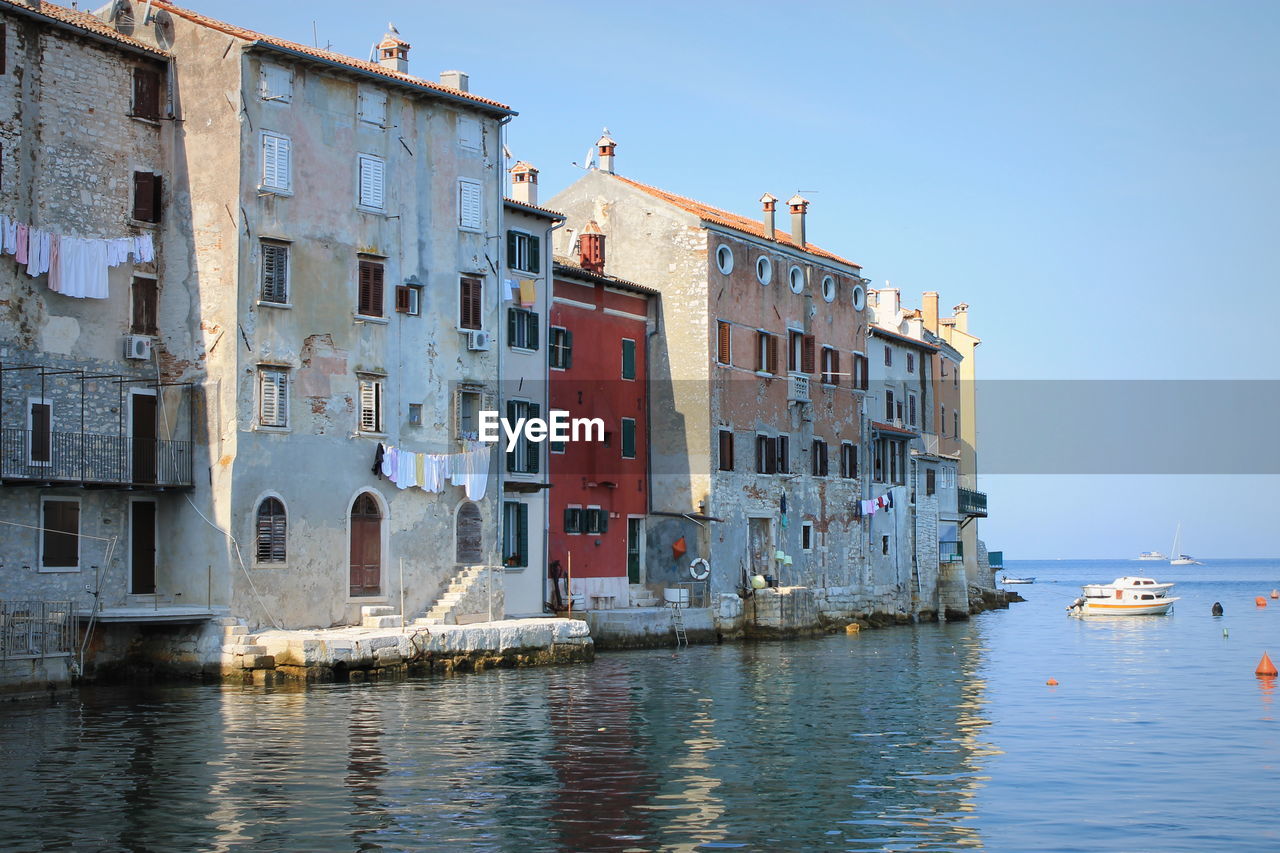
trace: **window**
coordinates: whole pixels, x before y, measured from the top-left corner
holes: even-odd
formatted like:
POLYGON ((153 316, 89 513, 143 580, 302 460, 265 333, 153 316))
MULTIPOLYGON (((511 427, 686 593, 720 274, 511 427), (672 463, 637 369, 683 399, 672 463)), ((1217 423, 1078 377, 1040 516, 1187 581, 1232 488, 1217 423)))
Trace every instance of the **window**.
POLYGON ((423 416, 423 403, 410 403, 408 406, 408 420, 411 425, 421 425, 423 416))
POLYGON ((529 563, 528 520, 528 505, 522 502, 507 501, 503 502, 503 547, 502 552, 503 564, 508 567, 527 567, 529 563))
POLYGON ((569 369, 572 364, 572 332, 564 328, 558 327, 552 327, 549 331, 549 367, 559 369, 569 369))
MULTIPOLYGON (((514 448, 506 453, 507 471, 514 473, 524 473, 535 474, 539 472, 539 443, 535 443, 522 432, 514 448)), ((516 425, 521 419, 539 418, 541 414, 540 405, 525 400, 509 400, 506 407, 508 424, 516 425)))
POLYGON ((722 471, 734 471, 734 432, 729 429, 719 429, 718 434, 718 468, 722 471))
POLYGON ((387 92, 380 90, 361 86, 358 91, 357 108, 358 119, 363 123, 378 126, 385 126, 387 113, 387 92))
POLYGON ((264 130, 261 135, 262 155, 262 171, 260 184, 263 189, 286 192, 291 191, 291 141, 288 136, 264 130))
POLYGON ((944 436, 946 435, 946 408, 943 404, 940 408, 940 414, 938 431, 944 436))
POLYGON ((792 292, 798 294, 802 293, 804 289, 804 271, 798 266, 791 266, 789 273, 789 282, 792 292))
POLYGON ((478 565, 484 558, 482 545, 483 541, 483 528, 482 515, 476 504, 464 501, 459 507, 455 525, 455 561, 463 565, 478 565))
POLYGON ((835 300, 837 290, 835 281, 833 277, 828 275, 822 279, 821 288, 824 301, 830 303, 835 300))
POLYGON ((908 374, 914 373, 914 354, 909 352, 905 354, 906 362, 906 370, 908 374))
POLYGON ((385 161, 381 158, 365 154, 359 154, 358 161, 359 184, 358 189, 358 207, 379 211, 385 210, 385 161))
POLYGON ((887 344, 884 348, 884 362, 885 366, 892 366, 892 350, 887 344))
POLYGON ((512 269, 536 274, 540 272, 541 266, 541 237, 513 230, 507 230, 507 265, 512 269))
POLYGON ((631 339, 623 339, 621 342, 621 378, 625 380, 634 380, 636 377, 636 342, 631 339))
POLYGON ((477 151, 481 149, 482 137, 482 130, 480 122, 476 119, 468 116, 460 116, 457 121, 458 136, 460 145, 465 149, 477 151))
POLYGON ((889 555, 889 535, 882 535, 882 555, 889 555))
POLYGON ((508 345, 513 348, 529 350, 537 350, 539 346, 539 317, 538 313, 525 309, 512 307, 508 309, 508 345))
POLYGON ((772 262, 767 256, 761 256, 757 259, 756 266, 756 272, 757 278, 761 285, 767 286, 771 282, 772 274, 772 262))
POLYGON ((799 372, 802 364, 803 342, 803 333, 796 330, 788 330, 788 371, 793 373, 799 372))
POLYGON ((359 383, 359 431, 366 433, 383 433, 383 380, 373 378, 360 378, 359 383))
POLYGON ((133 174, 133 205, 132 218, 137 221, 155 223, 159 222, 161 216, 162 180, 161 175, 149 172, 138 171, 133 174))
POLYGON ((947 368, 948 360, 944 358, 939 358, 940 370, 940 374, 943 379, 947 376, 947 368))
POLYGON ((0 74, 6 73, 7 67, 6 57, 7 53, 7 26, 0 23, 0 74))
POLYGON ((621 454, 623 459, 636 459, 636 420, 632 418, 624 418, 621 419, 621 454))
POLYGON ((960 430, 960 419, 959 412, 953 412, 953 435, 958 438, 960 435, 959 428, 960 430))
POLYGON ((774 374, 778 373, 778 341, 777 336, 760 330, 757 334, 757 354, 756 371, 774 374))
POLYGON ((807 521, 802 523, 801 530, 801 550, 808 552, 813 549, 813 523, 807 521))
POLYGON ((824 347, 822 351, 822 383, 830 385, 840 385, 840 352, 830 347, 824 347))
POLYGON ((886 390, 886 411, 885 415, 886 421, 892 421, 895 415, 894 396, 893 391, 889 390, 886 390))
POLYGON ((258 425, 267 427, 288 428, 288 369, 274 367, 260 367, 258 371, 259 390, 258 425))
POLYGON ((161 75, 157 69, 148 67, 135 67, 133 74, 133 115, 140 118, 158 120, 161 116, 161 75))
POLYGON ((50 465, 52 460, 52 427, 51 404, 41 399, 30 400, 29 419, 29 463, 35 465, 50 465))
POLYGON ((482 187, 480 182, 468 179, 460 178, 458 182, 458 217, 459 228, 478 231, 482 228, 482 187))
POLYGON ((46 498, 42 500, 41 541, 41 551, 40 570, 45 571, 79 570, 80 502, 76 499, 64 499, 46 498))
POLYGON ((723 365, 727 365, 731 364, 732 351, 732 331, 729 323, 722 321, 717 321, 717 362, 723 365))
POLYGON ((607 533, 609 516, 608 511, 598 507, 588 507, 585 511, 585 532, 589 534, 607 533))
POLYGON ((284 563, 286 559, 286 544, 287 522, 285 509, 279 498, 267 497, 259 504, 256 517, 256 537, 255 560, 257 564, 276 563, 284 563))
POLYGON ((777 473, 790 473, 789 458, 789 437, 786 435, 779 435, 776 439, 776 444, 777 456, 775 468, 777 473))
POLYGON ((864 288, 860 285, 855 285, 852 289, 852 301, 855 311, 860 311, 864 310, 866 302, 866 294, 864 288))
POLYGON ((263 241, 261 245, 261 268, 260 297, 261 301, 276 304, 288 304, 289 247, 285 244, 263 241))
POLYGON ((158 298, 157 279, 148 277, 136 276, 132 280, 131 297, 131 319, 130 330, 132 334, 149 335, 157 335, 158 298))
POLYGON ((265 63, 261 66, 259 87, 261 100, 272 101, 286 104, 291 102, 293 91, 293 77, 292 70, 286 67, 265 63))
POLYGON ((862 390, 867 390, 869 386, 869 361, 865 355, 858 353, 853 353, 853 387, 862 390))
POLYGON ((958 388, 959 378, 959 367, 958 364, 955 370, 954 369, 952 374, 953 382, 953 387, 958 388))
POLYGON ((858 475, 858 463, 857 448, 852 442, 844 442, 841 446, 840 474, 842 478, 849 479, 855 479, 858 475))
POLYGON ((815 372, 816 359, 816 338, 812 335, 802 335, 801 373, 812 374, 815 372))
POLYGON ((908 424, 912 426, 917 426, 917 399, 915 394, 908 394, 908 424))
POLYGON ((418 317, 421 312, 421 302, 422 286, 415 284, 406 284, 396 286, 396 312, 418 317))
POLYGON ((757 434, 756 441, 756 471, 760 474, 769 474, 776 473, 776 464, 777 454, 775 438, 757 434))
POLYGON ((582 532, 583 512, 580 506, 571 506, 565 508, 564 519, 564 532, 567 534, 579 534, 582 532))
POLYGON ((932 495, 936 494, 937 484, 936 470, 932 468, 927 468, 925 471, 926 486, 925 491, 926 495, 932 495))
POLYGON ((482 391, 478 388, 463 387, 455 391, 454 407, 454 438, 459 441, 472 440, 477 440, 479 433, 479 415, 482 405, 482 391))
POLYGON ((482 320, 482 282, 478 279, 463 276, 460 280, 459 303, 459 325, 461 329, 478 330, 483 329, 482 320))
POLYGON ((722 274, 727 275, 731 273, 734 265, 734 256, 731 248, 726 245, 720 245, 716 251, 716 259, 717 267, 722 274))
POLYGON ((814 476, 820 476, 824 477, 829 475, 829 469, 828 446, 825 440, 819 439, 815 439, 812 445, 811 474, 814 476))
POLYGON ((384 281, 384 268, 382 263, 361 258, 358 262, 358 287, 357 314, 372 317, 383 317, 384 281))

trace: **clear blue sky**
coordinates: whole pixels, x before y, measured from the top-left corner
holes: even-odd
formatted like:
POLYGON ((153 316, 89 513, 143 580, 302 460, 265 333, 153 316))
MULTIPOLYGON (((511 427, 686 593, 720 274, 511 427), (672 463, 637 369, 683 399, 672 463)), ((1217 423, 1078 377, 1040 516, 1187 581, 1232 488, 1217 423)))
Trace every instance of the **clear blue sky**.
MULTIPOLYGON (((944 306, 971 304, 971 328, 985 340, 979 352, 980 376, 1001 379, 1279 379, 1269 327, 1280 306, 1274 247, 1279 233, 1280 3, 1169 2, 583 3, 242 2, 190 0, 198 11, 308 44, 315 24, 321 45, 364 58, 392 20, 412 46, 410 72, 429 77, 455 67, 471 74, 471 90, 519 109, 508 138, 513 154, 539 167, 544 199, 568 183, 603 125, 618 139, 618 172, 750 216, 765 190, 783 198, 800 189, 811 199, 809 233, 813 241, 860 262, 878 286, 889 279, 912 305, 923 290, 940 290, 944 306)), ((1208 557, 1279 555, 1271 513, 1280 476, 1001 476, 985 479, 993 507, 982 537, 1012 557, 1121 556, 1170 545, 1174 524, 1183 521, 1185 549, 1208 557)), ((1268 441, 1277 421, 1245 426, 1256 432, 1189 436, 1198 442, 1268 441)), ((1067 430, 1112 430, 1107 412, 1085 413, 1067 430)))

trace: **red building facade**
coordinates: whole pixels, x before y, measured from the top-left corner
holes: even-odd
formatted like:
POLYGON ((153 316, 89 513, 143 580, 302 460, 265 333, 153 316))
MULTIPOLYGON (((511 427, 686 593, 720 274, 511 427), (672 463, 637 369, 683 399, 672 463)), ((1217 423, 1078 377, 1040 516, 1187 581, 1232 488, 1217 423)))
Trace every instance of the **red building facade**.
POLYGON ((643 584, 645 524, 648 507, 647 359, 646 340, 656 314, 656 291, 603 274, 603 235, 583 233, 582 266, 556 263, 548 345, 550 410, 568 412, 570 418, 598 418, 603 422, 604 438, 550 445, 550 477, 549 564, 571 574, 575 608, 602 609, 630 606, 630 584, 643 584))

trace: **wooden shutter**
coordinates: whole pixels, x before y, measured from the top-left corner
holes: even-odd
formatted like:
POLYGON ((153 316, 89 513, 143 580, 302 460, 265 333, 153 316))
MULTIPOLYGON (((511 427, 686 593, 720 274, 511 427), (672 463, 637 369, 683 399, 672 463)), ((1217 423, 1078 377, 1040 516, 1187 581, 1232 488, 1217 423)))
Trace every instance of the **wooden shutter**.
POLYGON ((513 307, 508 309, 507 324, 507 335, 508 345, 514 347, 521 346, 519 335, 522 324, 520 318, 521 310, 513 307))
POLYGON ((132 282, 131 295, 131 320, 130 329, 133 334, 157 335, 156 321, 157 313, 157 279, 142 277, 135 277, 132 282))
POLYGON ((886 421, 892 422, 894 415, 894 396, 892 391, 886 391, 886 396, 885 400, 886 404, 886 421))
POLYGON ((289 190, 291 186, 291 142, 288 137, 268 132, 262 134, 263 166, 262 183, 264 187, 284 190, 289 190))
POLYGON ((359 206, 380 210, 385 208, 385 163, 379 158, 360 154, 359 161, 359 206))
POLYGON ((908 420, 909 424, 913 426, 916 425, 916 416, 917 412, 916 405, 916 397, 911 394, 908 398, 909 417, 908 420))
POLYGON ((133 218, 138 221, 147 222, 159 222, 159 199, 160 176, 150 172, 139 171, 134 173, 133 182, 134 193, 133 218))
POLYGON ((459 314, 460 326, 465 329, 481 329, 481 281, 472 278, 464 277, 460 279, 460 309, 459 314))
POLYGON ((731 327, 727 322, 719 321, 717 325, 717 361, 721 364, 727 365, 731 364, 731 327))
POLYGON ((518 234, 513 230, 508 230, 506 237, 506 262, 508 267, 512 269, 520 269, 519 263, 518 244, 518 234))
POLYGON ((459 227, 478 230, 482 225, 482 192, 480 183, 465 179, 459 179, 458 184, 459 210, 459 227))
POLYGON ((635 362, 636 344, 634 340, 626 339, 622 339, 622 379, 636 379, 636 366, 635 362))
POLYGON ((516 503, 517 510, 516 515, 516 540, 517 566, 525 567, 529 565, 529 549, 528 506, 525 502, 516 503))
POLYGON ((802 341, 802 357, 801 372, 811 374, 815 373, 815 357, 816 343, 815 336, 811 335, 804 335, 802 341))
POLYGON ((536 312, 526 311, 524 317, 525 327, 525 345, 528 349, 535 350, 539 349, 539 316, 536 312))
POLYGON ((260 424, 265 426, 286 427, 288 423, 288 375, 285 370, 265 368, 260 370, 259 376, 260 424))
MULTIPOLYGON (((534 442, 523 438, 526 449, 526 472, 536 474, 540 472, 540 457, 541 449, 545 442, 534 442)), ((530 403, 527 408, 528 418, 532 419, 541 418, 541 406, 536 403, 530 403)))
POLYGON ((634 459, 636 456, 636 421, 633 419, 623 418, 621 422, 622 442, 621 454, 624 459, 634 459))
POLYGON ((160 119, 160 100, 161 78, 157 70, 145 67, 135 67, 133 76, 134 88, 134 95, 133 114, 139 117, 151 119, 160 119))
POLYGON ((840 350, 831 350, 832 365, 830 383, 837 385, 842 384, 841 379, 840 350))
POLYGON ((267 498, 259 505, 257 520, 256 563, 284 562, 286 558, 286 518, 283 506, 277 498, 267 498))
POLYGON ((719 431, 719 469, 725 471, 730 471, 734 470, 734 434, 732 430, 722 430, 719 431))
POLYGON ((564 368, 568 369, 572 366, 573 344, 573 334, 571 330, 566 329, 564 333, 564 368))
POLYGON ((778 355, 778 337, 771 334, 767 336, 767 370, 771 373, 777 374, 779 372, 778 355))
POLYGON ((868 390, 869 386, 869 360, 864 354, 857 357, 860 368, 860 390, 868 390))
POLYGON ((775 441, 775 445, 777 452, 777 461, 775 467, 775 473, 789 473, 789 437, 785 435, 779 435, 775 441))
MULTIPOLYGON (((506 452, 506 469, 508 472, 519 473, 517 450, 518 451, 519 443, 518 439, 516 447, 506 452)), ((514 428, 519 419, 519 405, 517 401, 508 401, 506 407, 506 417, 509 424, 514 428)))
POLYGON ((581 533, 581 512, 580 508, 572 507, 565 508, 564 521, 564 533, 581 533))
POLYGON ((531 235, 528 239, 528 248, 529 254, 528 271, 535 273, 540 273, 541 269, 541 260, 540 237, 531 235))
POLYGON ((926 495, 933 495, 936 491, 936 471, 930 468, 926 470, 926 495))
POLYGON ((360 260, 359 265, 358 294, 358 313, 366 316, 383 317, 384 279, 384 269, 382 264, 372 261, 360 260))
POLYGON ((360 431, 365 432, 382 432, 381 403, 381 381, 365 379, 360 381, 360 431))
POLYGON ((42 556, 42 565, 46 567, 74 567, 78 565, 78 544, 80 507, 78 501, 68 500, 49 500, 44 503, 44 544, 42 556))
POLYGON ((459 507, 456 523, 456 562, 465 565, 478 564, 482 558, 483 528, 481 512, 474 503, 466 502, 459 507))
POLYGON ((261 297, 263 301, 281 304, 287 303, 288 247, 276 244, 262 243, 262 278, 261 297))
POLYGON ((395 310, 399 313, 410 313, 411 307, 411 302, 410 287, 403 285, 397 285, 395 291, 395 310))
POLYGON ((46 463, 51 461, 51 406, 47 403, 36 402, 31 404, 30 461, 34 463, 46 463))

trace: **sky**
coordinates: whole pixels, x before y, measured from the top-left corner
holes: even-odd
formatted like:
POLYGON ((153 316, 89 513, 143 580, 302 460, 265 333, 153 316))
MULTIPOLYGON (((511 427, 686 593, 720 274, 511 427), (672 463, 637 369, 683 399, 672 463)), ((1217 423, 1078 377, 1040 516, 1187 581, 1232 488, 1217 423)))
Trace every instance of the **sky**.
MULTIPOLYGON (((819 2, 462 3, 188 0, 200 12, 282 37, 365 58, 391 21, 411 44, 410 73, 431 78, 447 68, 469 72, 472 92, 510 104, 520 113, 508 128, 511 153, 539 168, 542 200, 569 184, 604 126, 618 142, 616 172, 751 217, 764 191, 784 199, 799 190, 811 201, 807 229, 812 242, 860 262, 874 286, 897 286, 910 307, 925 290, 939 290, 944 308, 968 302, 971 331, 982 338, 976 365, 982 380, 1043 381, 1050 397, 1060 380, 1280 380, 1265 318, 1277 316, 1280 294, 1272 254, 1280 218, 1280 110, 1280 4, 1261 2, 819 2)), ((1208 558, 1278 555, 1272 517, 1280 470, 1266 416, 1236 417, 1227 405, 1220 421, 1183 416, 1203 408, 1200 384, 1160 385, 1176 403, 1112 408, 1112 393, 1085 394, 1067 416, 1049 426, 1008 392, 981 395, 979 455, 999 455, 1001 473, 983 476, 992 515, 981 523, 982 538, 1009 558, 1118 557, 1170 546, 1175 525, 1182 522, 1184 550, 1208 558), (1077 456, 1080 436, 1140 448, 1151 431, 1175 433, 1187 451, 1152 465, 1077 456), (1026 423, 1025 453, 1045 453, 1022 473, 982 437, 1006 435, 1026 423), (1214 447, 1256 442, 1260 474, 1214 468, 1214 447)), ((1235 383, 1241 394, 1280 408, 1274 384, 1235 383)))

